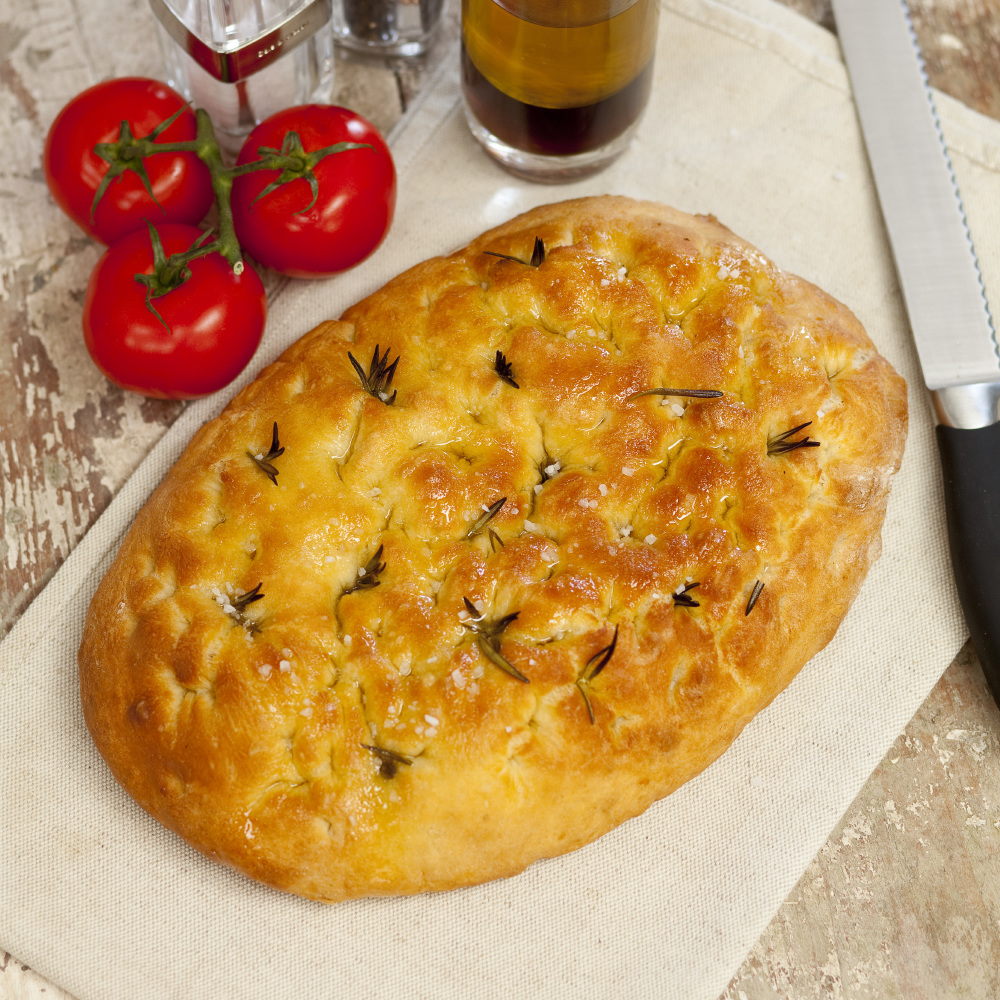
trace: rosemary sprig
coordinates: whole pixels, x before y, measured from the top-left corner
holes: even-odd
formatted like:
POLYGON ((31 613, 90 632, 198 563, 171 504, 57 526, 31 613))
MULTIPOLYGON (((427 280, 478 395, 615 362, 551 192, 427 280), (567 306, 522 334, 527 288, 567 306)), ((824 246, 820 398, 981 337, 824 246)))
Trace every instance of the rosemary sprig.
POLYGON ((343 592, 343 597, 358 590, 372 589, 380 585, 379 575, 386 569, 386 563, 381 561, 384 546, 380 544, 374 555, 370 558, 363 568, 360 568, 357 580, 348 589, 343 592))
POLYGON ((496 552, 498 547, 503 549, 505 546, 504 542, 492 527, 487 529, 492 551, 496 552))
MULTIPOLYGON (((489 523, 501 510, 507 499, 506 497, 501 497, 493 504, 476 520, 467 533, 466 538, 471 539, 485 528, 489 523)), ((491 541, 495 532, 490 528, 491 541)), ((500 541, 499 536, 497 536, 497 541, 500 541)))
POLYGON ((750 614, 758 600, 765 586, 764 581, 756 580, 745 610, 745 617, 750 614))
POLYGON ((241 595, 234 597, 230 602, 231 606, 235 609, 238 614, 242 614, 249 605, 261 599, 265 596, 260 590, 262 581, 249 591, 241 595))
POLYGON ((494 365, 495 372, 501 380, 515 388, 519 388, 519 384, 514 380, 512 372, 512 366, 501 351, 497 349, 494 365))
POLYGON ((536 268, 539 267, 545 258, 545 249, 543 241, 540 237, 536 237, 534 241, 533 250, 530 259, 526 261, 515 256, 491 251, 484 251, 485 254, 512 261, 536 268))
MULTIPOLYGON (((246 610, 251 604, 265 597, 261 591, 262 581, 249 591, 231 597, 227 594, 225 598, 226 604, 223 609, 238 623, 251 633, 259 633, 261 629, 258 623, 247 617, 246 610)), ((218 596, 222 592, 215 591, 218 596)), ((218 598, 222 604, 221 597, 218 598)))
POLYGON ((616 624, 612 642, 601 649, 590 658, 576 681, 576 685, 584 700, 591 724, 595 723, 595 718, 592 706, 584 686, 598 676, 610 660, 616 650, 619 628, 616 624))
POLYGON ((538 268, 545 258, 545 249, 543 241, 540 237, 536 237, 534 242, 532 255, 529 261, 529 265, 538 268))
POLYGON ((389 749, 375 745, 361 743, 361 746, 375 754, 381 760, 379 773, 386 778, 393 778, 396 774, 400 765, 410 766, 413 762, 413 758, 389 749))
POLYGON ((811 425, 812 421, 807 421, 769 440, 767 446, 767 454, 770 456, 783 454, 800 448, 820 446, 820 442, 813 440, 807 435, 803 438, 796 441, 789 440, 792 436, 802 431, 807 427, 811 425))
POLYGON ((267 476, 273 484, 277 486, 277 476, 279 471, 273 464, 274 460, 282 455, 286 449, 279 444, 278 425, 274 421, 271 445, 267 454, 259 457, 248 450, 246 454, 267 476))
POLYGON ((688 592, 699 586, 699 582, 693 582, 688 584, 681 591, 673 593, 673 599, 675 606, 690 607, 688 608, 700 607, 700 603, 692 598, 688 592))
POLYGON ((348 351, 348 357, 356 371, 363 387, 370 395, 390 405, 394 402, 397 394, 395 389, 389 397, 388 391, 400 359, 399 354, 390 366, 388 362, 389 347, 383 356, 379 357, 379 345, 376 345, 372 359, 367 374, 352 354, 348 351))
POLYGON ((719 390, 695 389, 680 389, 659 387, 640 391, 633 393, 626 397, 625 403, 643 396, 652 395, 687 397, 704 399, 721 398, 724 394, 719 390))
POLYGON ((500 637, 509 625, 519 617, 519 612, 510 613, 494 622, 487 622, 482 614, 468 598, 463 599, 469 618, 462 622, 463 627, 474 634, 480 651, 495 665, 509 675, 524 683, 529 683, 529 679, 508 661, 500 651, 500 637))

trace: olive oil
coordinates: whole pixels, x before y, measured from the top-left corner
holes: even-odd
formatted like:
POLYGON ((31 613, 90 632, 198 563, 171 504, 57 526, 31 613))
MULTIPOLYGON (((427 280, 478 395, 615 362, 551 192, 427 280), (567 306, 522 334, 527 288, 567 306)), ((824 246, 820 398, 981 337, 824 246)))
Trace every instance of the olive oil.
POLYGON ((602 148, 627 131, 640 117, 651 88, 658 5, 654 0, 526 0, 462 0, 462 84, 468 110, 487 131, 507 145, 530 153, 570 156, 602 148))

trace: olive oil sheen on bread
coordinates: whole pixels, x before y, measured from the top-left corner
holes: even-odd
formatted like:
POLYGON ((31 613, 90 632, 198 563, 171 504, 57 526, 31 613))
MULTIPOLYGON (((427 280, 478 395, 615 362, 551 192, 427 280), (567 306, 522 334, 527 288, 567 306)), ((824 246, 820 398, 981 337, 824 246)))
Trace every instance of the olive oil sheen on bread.
POLYGON ((638 121, 651 88, 658 8, 655 0, 598 0, 562 0, 462 0, 462 79, 468 109, 489 132, 508 145, 530 152, 568 157, 598 149, 619 137, 638 121))

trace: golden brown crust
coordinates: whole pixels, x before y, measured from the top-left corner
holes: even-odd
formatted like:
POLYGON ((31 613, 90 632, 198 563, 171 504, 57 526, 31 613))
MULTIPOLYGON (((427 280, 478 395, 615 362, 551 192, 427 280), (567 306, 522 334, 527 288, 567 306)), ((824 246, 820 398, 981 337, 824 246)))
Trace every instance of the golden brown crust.
POLYGON ((145 809, 201 851, 277 888, 324 900, 450 888, 516 873, 535 860, 575 849, 643 810, 706 767, 834 634, 876 555, 891 475, 899 465, 906 425, 905 387, 844 305, 776 267, 712 218, 689 216, 660 205, 607 197, 543 206, 485 234, 460 253, 422 263, 294 345, 197 435, 138 517, 91 606, 80 656, 82 699, 93 738, 118 779, 145 809), (348 351, 367 369, 377 346, 399 362, 386 400, 365 393, 348 351), (656 388, 722 390, 716 399, 631 394, 656 388), (529 260, 536 236, 545 242, 541 267, 489 254, 529 260), (275 421, 284 452, 264 469, 275 421), (485 510, 505 496, 500 513, 469 537, 485 510), (497 350, 510 365, 509 382, 497 372, 497 350))

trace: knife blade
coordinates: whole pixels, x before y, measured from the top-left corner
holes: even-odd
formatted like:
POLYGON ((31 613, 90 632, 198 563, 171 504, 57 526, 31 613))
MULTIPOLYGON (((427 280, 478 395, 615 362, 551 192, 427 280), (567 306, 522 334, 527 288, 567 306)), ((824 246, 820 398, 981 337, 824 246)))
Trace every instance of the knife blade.
POLYGON ((913 26, 904 0, 832 0, 836 25, 920 363, 937 421, 936 436, 941 461, 950 551, 958 593, 970 634, 995 700, 1000 706, 1000 351, 960 197, 945 146, 913 26))

